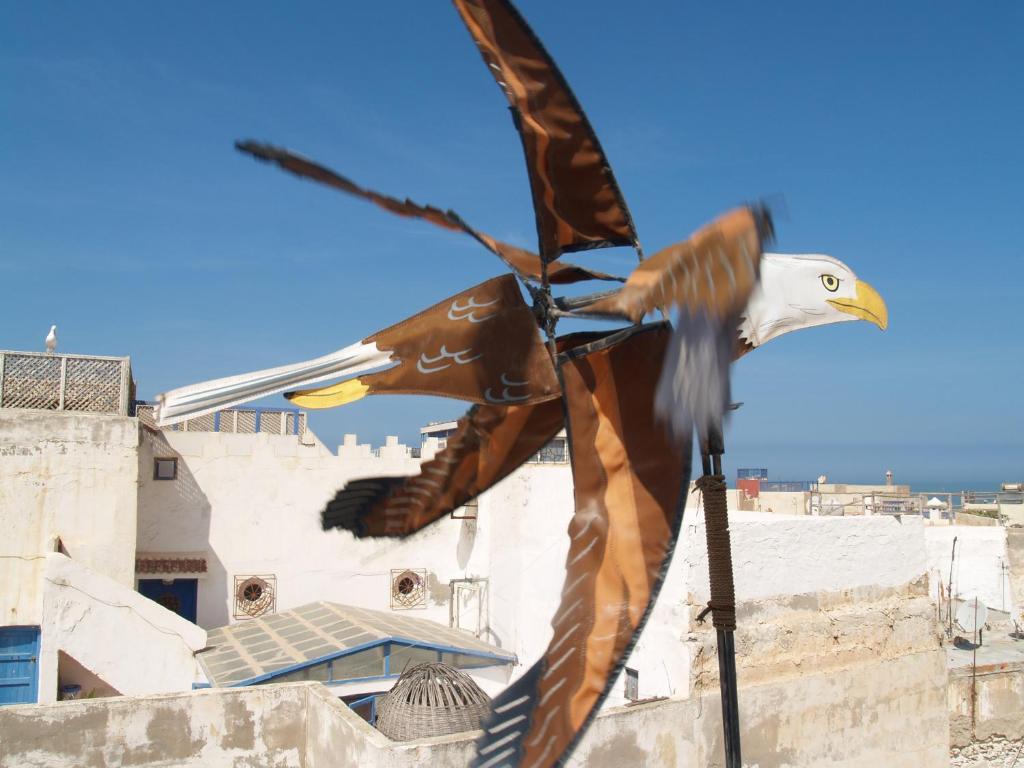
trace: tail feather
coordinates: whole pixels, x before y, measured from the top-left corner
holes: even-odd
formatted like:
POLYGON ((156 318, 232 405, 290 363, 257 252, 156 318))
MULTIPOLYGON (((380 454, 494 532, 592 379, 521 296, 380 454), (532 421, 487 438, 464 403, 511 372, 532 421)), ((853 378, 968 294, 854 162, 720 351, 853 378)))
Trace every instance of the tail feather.
POLYGON ((377 344, 358 342, 328 355, 307 361, 204 382, 176 389, 157 396, 156 418, 158 426, 164 426, 243 404, 258 398, 385 366, 390 361, 391 353, 377 349, 377 344))

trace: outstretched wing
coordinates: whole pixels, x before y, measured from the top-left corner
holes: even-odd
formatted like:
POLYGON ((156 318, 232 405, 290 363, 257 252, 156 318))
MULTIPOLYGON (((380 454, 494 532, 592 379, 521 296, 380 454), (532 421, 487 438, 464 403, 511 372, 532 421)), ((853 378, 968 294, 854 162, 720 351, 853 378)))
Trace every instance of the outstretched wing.
POLYGON ((595 714, 638 637, 661 586, 678 535, 689 477, 690 441, 671 442, 654 415, 654 392, 671 329, 665 323, 626 329, 560 355, 574 477, 576 512, 569 525, 570 545, 560 606, 552 622, 554 635, 541 660, 496 699, 480 740, 474 765, 480 768, 503 766, 551 766, 563 762, 595 714))
POLYGON ((731 397, 729 366, 736 353, 736 326, 758 282, 762 247, 772 236, 771 218, 764 209, 745 207, 729 212, 700 230, 687 241, 668 247, 637 266, 620 292, 587 306, 587 312, 624 316, 636 322, 655 308, 679 307, 679 319, 659 383, 656 404, 660 416, 678 436, 687 435, 696 427, 702 439, 713 430, 719 430, 731 397))
POLYGON ((461 420, 445 446, 436 456, 422 465, 420 474, 415 476, 370 478, 351 481, 328 503, 322 514, 323 529, 341 528, 351 531, 358 537, 404 537, 416 532, 471 500, 510 474, 551 440, 564 425, 563 410, 560 398, 532 405, 474 406, 461 420))
MULTIPOLYGON (((420 205, 408 199, 400 200, 363 187, 328 168, 289 150, 251 141, 236 142, 236 148, 258 159, 274 163, 297 176, 310 179, 369 201, 390 212, 401 216, 421 219, 448 230, 463 232, 473 237, 525 279, 536 281, 541 280, 541 263, 538 256, 526 250, 497 240, 485 233, 472 228, 457 214, 450 210, 446 211, 427 205, 420 205)), ((565 284, 591 279, 621 281, 621 278, 568 263, 561 263, 550 266, 548 275, 550 283, 565 284)))
POLYGON ((456 7, 494 77, 508 99, 523 144, 534 202, 541 257, 550 262, 567 252, 610 246, 637 245, 637 234, 617 182, 590 123, 557 66, 517 10, 506 0, 453 0, 456 7))
POLYGON ((719 320, 737 317, 746 306, 758 281, 762 248, 772 237, 771 219, 763 208, 744 207, 730 211, 699 230, 688 239, 659 251, 636 267, 621 290, 588 306, 587 313, 619 315, 638 323, 648 312, 677 306, 690 315, 705 314, 719 320))
POLYGON ((529 403, 559 397, 560 390, 550 354, 541 340, 533 312, 524 302, 516 279, 509 273, 469 288, 335 353, 311 361, 200 383, 158 395, 158 421, 161 426, 226 408, 292 388, 345 377, 340 384, 289 393, 286 397, 304 408, 325 408, 351 402, 369 394, 421 394, 448 397, 481 404, 529 403))

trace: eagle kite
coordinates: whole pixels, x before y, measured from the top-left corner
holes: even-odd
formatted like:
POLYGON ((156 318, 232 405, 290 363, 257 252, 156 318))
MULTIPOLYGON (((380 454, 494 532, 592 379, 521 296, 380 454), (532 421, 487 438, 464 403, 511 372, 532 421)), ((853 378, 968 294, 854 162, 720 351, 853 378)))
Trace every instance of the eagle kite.
POLYGON ((323 527, 343 527, 358 536, 408 536, 485 491, 528 459, 562 428, 567 430, 576 496, 561 604, 552 621, 555 632, 545 655, 493 702, 492 715, 477 746, 477 767, 563 764, 598 709, 642 629, 664 577, 679 530, 689 479, 692 434, 719 426, 728 401, 728 365, 733 359, 781 334, 804 327, 863 318, 884 328, 888 319, 881 297, 842 263, 825 256, 788 256, 762 253, 773 232, 767 212, 757 206, 740 207, 644 261, 630 213, 594 131, 554 62, 508 0, 454 0, 455 6, 508 101, 525 151, 540 244, 537 254, 499 241, 465 223, 457 214, 376 193, 296 153, 247 141, 237 148, 294 173, 366 199, 394 213, 466 233, 504 261, 513 273, 464 290, 396 325, 316 360, 190 386, 159 396, 158 423, 169 424, 277 392, 306 408, 337 406, 375 393, 421 393, 454 397, 474 404, 442 451, 423 464, 419 475, 350 481, 323 510, 323 527), (610 246, 632 246, 643 259, 626 281, 563 261, 562 254, 610 246), (617 317, 633 323, 617 330, 555 335, 555 323, 562 316, 617 317), (553 298, 550 286, 590 279, 625 282, 620 289, 573 299, 553 298), (675 331, 665 322, 641 324, 650 311, 673 307, 681 313, 675 331), (532 308, 524 301, 515 279, 523 280, 533 300, 532 308), (310 388, 342 377, 341 383, 310 388))

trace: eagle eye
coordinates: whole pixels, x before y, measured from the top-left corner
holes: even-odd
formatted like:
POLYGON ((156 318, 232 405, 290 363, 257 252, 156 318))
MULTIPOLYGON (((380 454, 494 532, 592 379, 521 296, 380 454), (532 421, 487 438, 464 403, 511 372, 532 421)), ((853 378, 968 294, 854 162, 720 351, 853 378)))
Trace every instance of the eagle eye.
POLYGON ((822 283, 826 290, 830 292, 837 292, 840 282, 838 278, 833 275, 827 274, 822 274, 821 279, 822 283))

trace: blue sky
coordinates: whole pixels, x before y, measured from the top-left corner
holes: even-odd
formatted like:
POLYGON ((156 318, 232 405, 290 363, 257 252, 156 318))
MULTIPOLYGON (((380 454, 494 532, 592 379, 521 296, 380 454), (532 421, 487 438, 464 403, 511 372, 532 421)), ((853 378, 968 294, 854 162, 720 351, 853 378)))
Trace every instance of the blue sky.
MULTIPOLYGON (((531 246, 534 229, 524 165, 505 104, 450 4, 407 1, 389 4, 3 4, 0 17, 0 348, 38 349, 51 322, 59 325, 62 351, 131 356, 141 397, 194 381, 313 357, 338 348, 501 270, 499 263, 467 239, 399 219, 252 161, 231 149, 236 138, 257 138, 292 147, 383 191, 450 208, 499 238, 531 246)), ((735 397, 745 402, 730 426, 728 465, 767 466, 775 478, 874 479, 891 467, 900 479, 954 484, 1024 478, 1021 240, 1024 101, 1020 99, 1022 6, 1014 3, 633 3, 521 0, 519 7, 552 52, 595 125, 629 202, 648 253, 679 239, 730 205, 763 197, 777 203, 778 250, 835 254, 878 289, 890 305, 890 330, 852 323, 785 337, 743 360, 736 368, 735 397)), ((376 444, 392 432, 413 441, 420 423, 461 413, 460 403, 388 396, 313 415, 312 426, 332 446, 348 431, 376 444)), ((581 257, 596 268, 628 271, 633 254, 618 248, 581 257)))

